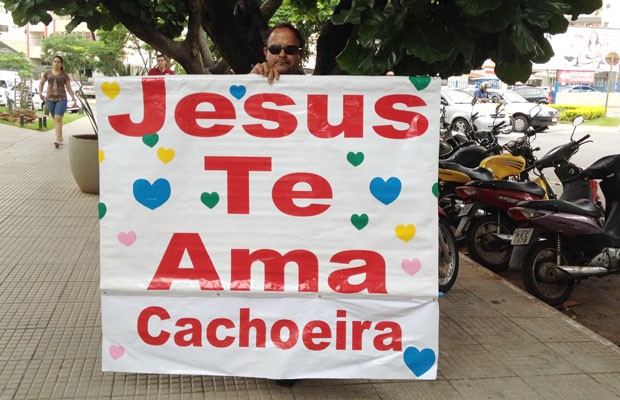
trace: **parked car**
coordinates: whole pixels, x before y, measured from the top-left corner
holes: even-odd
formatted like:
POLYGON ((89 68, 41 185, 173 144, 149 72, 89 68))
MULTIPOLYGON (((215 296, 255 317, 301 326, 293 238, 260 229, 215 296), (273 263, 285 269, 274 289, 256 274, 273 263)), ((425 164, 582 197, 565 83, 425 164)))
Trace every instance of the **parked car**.
POLYGON ((520 86, 514 86, 511 90, 518 94, 527 100, 534 103, 543 102, 547 103, 549 94, 547 89, 542 87, 520 86))
POLYGON ((95 97, 95 89, 93 85, 85 84, 83 84, 80 90, 84 97, 95 97))
POLYGON ((599 91, 590 86, 584 85, 572 85, 570 86, 565 86, 560 88, 561 91, 576 92, 597 92, 599 91))
MULTIPOLYGON (((38 86, 33 88, 32 89, 32 101, 33 109, 39 111, 43 111, 44 104, 39 97, 38 86)), ((72 113, 76 113, 80 111, 81 105, 79 101, 77 101, 76 105, 77 106, 73 107, 73 103, 70 98, 68 98, 67 111, 72 113)), ((71 82, 72 89, 77 97, 78 93, 77 90, 79 90, 79 85, 75 82, 71 82)), ((47 93, 47 84, 46 82, 43 88, 43 93, 47 93)))
POLYGON ((523 132, 527 130, 529 126, 538 127, 545 127, 557 125, 559 118, 559 113, 556 109, 540 103, 540 108, 534 116, 529 115, 531 111, 537 108, 537 104, 527 100, 514 91, 505 91, 497 89, 488 89, 489 97, 490 102, 496 103, 503 102, 506 104, 506 109, 511 119, 513 131, 518 132, 523 132))
POLYGON ((495 104, 477 102, 473 105, 474 101, 474 97, 470 94, 460 90, 443 87, 441 89, 441 104, 445 109, 445 118, 447 123, 456 125, 460 130, 464 131, 470 128, 470 122, 472 113, 478 113, 474 123, 474 128, 479 131, 488 131, 503 122, 504 126, 508 127, 512 124, 506 111, 502 112, 497 116, 495 104))

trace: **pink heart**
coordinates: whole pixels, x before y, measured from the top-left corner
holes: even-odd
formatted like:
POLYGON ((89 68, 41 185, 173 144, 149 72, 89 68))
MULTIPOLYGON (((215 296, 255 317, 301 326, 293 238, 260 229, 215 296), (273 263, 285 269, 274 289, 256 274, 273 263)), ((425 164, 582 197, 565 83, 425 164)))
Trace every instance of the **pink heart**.
POLYGON ((128 232, 120 232, 117 237, 120 243, 121 243, 126 246, 130 246, 136 241, 137 237, 136 233, 134 231, 130 231, 128 232))
POLYGON ((404 271, 411 276, 415 275, 420 269, 421 267, 421 261, 417 258, 415 258, 410 260, 406 259, 402 260, 401 266, 404 271))
POLYGON ((122 346, 111 345, 109 348, 109 353, 113 360, 116 360, 123 356, 125 351, 124 347, 122 346))

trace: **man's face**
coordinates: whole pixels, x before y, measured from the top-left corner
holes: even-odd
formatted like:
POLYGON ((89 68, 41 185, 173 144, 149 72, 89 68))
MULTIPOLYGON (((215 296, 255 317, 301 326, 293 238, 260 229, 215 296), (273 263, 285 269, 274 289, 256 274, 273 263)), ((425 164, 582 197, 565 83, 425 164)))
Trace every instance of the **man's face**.
POLYGON ((301 46, 294 32, 287 28, 277 28, 270 35, 267 42, 267 48, 264 49, 265 57, 270 67, 274 68, 281 74, 296 74, 300 71, 301 60, 303 55, 301 51, 297 50, 292 54, 287 54, 284 48, 287 46, 291 46, 297 49, 301 46), (278 54, 272 54, 269 50, 269 46, 280 46, 281 48, 278 54))
POLYGON ((166 59, 163 57, 157 57, 157 67, 162 71, 164 71, 166 67, 166 59))

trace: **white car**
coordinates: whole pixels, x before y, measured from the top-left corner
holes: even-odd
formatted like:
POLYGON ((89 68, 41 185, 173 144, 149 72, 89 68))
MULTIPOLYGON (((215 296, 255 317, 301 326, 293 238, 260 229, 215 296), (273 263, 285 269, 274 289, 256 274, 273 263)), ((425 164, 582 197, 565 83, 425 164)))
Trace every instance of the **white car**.
POLYGON ((537 127, 541 127, 557 125, 559 118, 559 112, 555 109, 544 104, 539 104, 530 102, 517 93, 512 91, 506 91, 495 89, 488 89, 489 101, 495 103, 505 102, 506 108, 512 122, 513 131, 518 132, 523 132, 527 130, 529 126, 537 127))
POLYGON ((445 87, 441 87, 441 104, 445 111, 445 119, 447 124, 452 124, 462 131, 468 131, 471 127, 472 113, 477 114, 473 122, 473 128, 478 131, 490 131, 496 126, 500 126, 506 127, 501 132, 506 133, 510 130, 511 122, 507 112, 500 109, 498 114, 496 104, 484 103, 475 100, 473 96, 463 91, 445 87))

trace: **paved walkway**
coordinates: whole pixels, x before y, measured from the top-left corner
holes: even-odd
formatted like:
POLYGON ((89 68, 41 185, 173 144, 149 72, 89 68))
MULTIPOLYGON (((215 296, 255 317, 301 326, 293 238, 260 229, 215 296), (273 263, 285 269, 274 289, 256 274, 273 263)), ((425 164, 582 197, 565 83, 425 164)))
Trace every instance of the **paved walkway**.
MULTIPOLYGON (((463 257, 457 285, 441 299, 439 375, 436 381, 339 380, 305 380, 290 388, 280 387, 270 380, 224 377, 101 373, 101 334, 99 284, 99 238, 97 208, 98 196, 82 194, 73 182, 68 164, 67 149, 54 150, 52 133, 40 133, 0 125, 0 399, 385 399, 620 399, 620 348, 463 257)), ((65 134, 90 132, 89 122, 85 118, 65 126, 65 134)))

